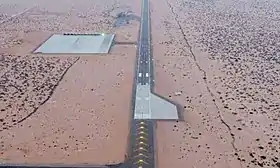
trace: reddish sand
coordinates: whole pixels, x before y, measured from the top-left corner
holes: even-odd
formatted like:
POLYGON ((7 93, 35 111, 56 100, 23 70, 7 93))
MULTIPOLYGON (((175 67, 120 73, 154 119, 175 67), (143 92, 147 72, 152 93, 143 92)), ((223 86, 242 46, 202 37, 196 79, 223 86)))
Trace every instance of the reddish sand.
MULTIPOLYGON (((176 167, 181 168, 189 167, 198 168, 212 167, 217 168, 231 168, 280 167, 279 155, 280 147, 279 85, 280 81, 279 68, 279 3, 275 1, 227 0, 206 1, 188 0, 184 1, 172 0, 159 1, 151 0, 153 47, 155 62, 155 91, 181 105, 184 121, 176 122, 158 122, 156 134, 157 146, 157 167, 162 168, 176 167), (182 91, 182 95, 174 96, 176 91, 182 91)), ((53 33, 70 32, 116 32, 118 41, 133 42, 137 41, 138 25, 137 21, 132 21, 122 27, 112 28, 117 13, 130 11, 139 16, 140 12, 140 1, 92 1, 88 0, 34 1, 4 0, 0 7, 0 92, 0 162, 9 163, 92 163, 96 164, 115 163, 123 161, 126 150, 130 111, 131 90, 134 71, 135 46, 114 46, 111 55, 94 57, 45 57, 33 56, 30 52, 53 33), (28 9, 24 14, 20 13, 28 9)))
POLYGON ((279 141, 280 133, 279 98, 280 68, 278 64, 279 57, 276 53, 279 47, 279 21, 274 21, 279 15, 279 4, 274 1, 261 2, 249 1, 202 1, 190 0, 184 1, 170 0, 159 2, 151 0, 153 47, 155 62, 155 88, 156 92, 182 105, 184 122, 157 122, 157 153, 158 167, 162 168, 177 167, 183 168, 187 167, 200 168, 211 167, 215 168, 238 167, 248 167, 252 168, 259 167, 280 167, 279 155, 280 147, 279 141), (182 95, 176 97, 174 93, 182 90, 182 95), (268 21, 267 18, 275 19, 268 21))
MULTIPOLYGON (((102 164, 107 164, 123 162, 126 153, 129 128, 129 123, 131 112, 130 107, 136 48, 135 45, 114 45, 110 55, 101 55, 78 57, 80 55, 62 56, 52 55, 44 56, 31 54, 33 50, 53 33, 70 32, 86 33, 91 32, 103 32, 116 33, 116 40, 120 42, 136 42, 139 24, 137 21, 132 21, 120 27, 112 27, 116 16, 120 12, 132 11, 134 15, 139 15, 139 6, 136 2, 123 1, 119 2, 111 1, 105 2, 81 1, 69 1, 64 0, 59 2, 49 1, 36 1, 36 6, 22 14, 15 16, 6 22, 0 23, 0 54, 0 74, 1 78, 0 93, 0 163, 35 163, 42 164, 54 163, 75 164, 79 163, 102 164)), ((8 10, 7 4, 16 4, 17 8, 11 8, 8 13, 3 11, 9 18, 25 9, 33 7, 34 3, 30 0, 24 5, 16 1, 5 2, 2 7, 8 10)))
MULTIPOLYGON (((45 104, 40 106, 36 113, 20 124, 1 132, 1 141, 4 145, 2 149, 2 160, 5 162, 15 162, 20 163, 24 162, 33 163, 93 163, 100 164, 120 162, 124 159, 124 155, 126 151, 129 117, 130 116, 129 103, 131 99, 131 87, 133 72, 132 70, 134 58, 127 55, 112 55, 108 57, 101 56, 93 58, 81 58, 67 73, 56 89, 51 97, 45 104), (131 66, 123 66, 125 64, 131 66)), ((17 113, 11 120, 21 119, 24 113, 17 109, 17 113)), ((7 115, 3 121, 9 124, 12 123, 7 115)), ((46 99, 35 94, 35 98, 39 98, 46 99)), ((32 93, 28 93, 27 97, 34 94, 34 90, 32 93)), ((5 114, 10 114, 11 110, 7 110, 5 114)), ((134 52, 133 48, 130 52, 128 47, 128 53, 134 52)), ((48 93, 45 89, 43 93, 48 93)), ((29 112, 27 108, 26 113, 29 112)))

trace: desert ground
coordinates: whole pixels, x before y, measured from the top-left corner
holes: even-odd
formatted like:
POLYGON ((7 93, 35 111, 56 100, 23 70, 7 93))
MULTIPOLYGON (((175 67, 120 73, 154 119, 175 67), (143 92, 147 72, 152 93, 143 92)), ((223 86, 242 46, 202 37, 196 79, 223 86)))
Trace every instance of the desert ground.
MULTIPOLYGON (((183 118, 179 121, 158 121, 156 125, 156 155, 158 168, 176 167, 181 168, 233 168, 280 167, 280 76, 279 72, 280 46, 280 4, 276 0, 166 0, 162 1, 150 0, 155 83, 155 92, 179 104, 183 118)), ((79 1, 69 0, 54 1, 16 0, 0 0, 0 151, 0 163, 78 163, 111 164, 122 162, 125 158, 129 129, 131 93, 133 81, 136 49, 134 45, 114 45, 110 54, 90 56, 70 55, 48 55, 32 54, 32 51, 53 33, 76 32, 82 33, 95 32, 116 33, 116 42, 137 42, 141 1, 117 0, 94 1, 86 0, 79 1), (117 17, 124 11, 127 17, 117 17)))
POLYGON ((130 104, 136 51, 135 45, 114 45, 109 55, 53 55, 31 54, 34 50, 54 33, 93 33, 97 32, 104 33, 116 33, 116 42, 136 42, 138 34, 140 5, 128 1, 116 2, 118 1, 96 2, 87 0, 79 1, 70 0, 54 1, 23 1, 13 0, 11 1, 0 1, 0 55, 0 163, 39 164, 54 164, 58 163, 69 164, 79 164, 83 163, 96 164, 113 164, 123 162, 126 154, 131 110, 130 104))
POLYGON ((279 12, 280 7, 278 1, 262 0, 253 1, 247 0, 228 0, 224 1, 214 0, 207 1, 201 0, 164 0, 160 4, 155 0, 151 0, 151 8, 153 44, 153 56, 155 60, 155 88, 156 92, 171 99, 181 105, 184 121, 172 122, 157 122, 157 149, 158 167, 162 168, 175 167, 182 167, 203 168, 207 167, 216 168, 237 167, 241 168, 272 167, 280 167, 280 115, 279 86, 280 82, 279 49, 280 42, 279 37, 279 12), (174 92, 180 92, 183 94, 175 96, 174 92))

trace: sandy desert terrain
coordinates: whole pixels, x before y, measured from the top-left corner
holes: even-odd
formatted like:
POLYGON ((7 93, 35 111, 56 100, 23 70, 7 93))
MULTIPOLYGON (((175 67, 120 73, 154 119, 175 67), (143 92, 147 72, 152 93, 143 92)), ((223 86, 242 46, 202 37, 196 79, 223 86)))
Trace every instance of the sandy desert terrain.
MULTIPOLYGON (((162 168, 178 167, 207 168, 233 168, 280 167, 280 97, 279 50, 280 46, 279 21, 280 3, 274 0, 208 0, 166 0, 162 1, 150 0, 155 81, 155 92, 181 105, 183 121, 159 121, 156 128, 157 148, 157 167, 162 168), (179 95, 174 92, 183 93, 179 95)), ((108 56, 86 57, 61 55, 44 56, 31 54, 33 50, 53 33, 74 32, 103 32, 116 33, 116 42, 137 42, 141 1, 94 1, 86 0, 36 1, 2 0, 0 9, 0 163, 78 163, 111 164, 122 162, 125 157, 129 127, 131 94, 136 50, 135 45, 115 45, 108 56)))
POLYGON ((79 33, 103 32, 108 33, 116 33, 116 42, 136 42, 138 33, 140 7, 135 2, 121 1, 94 2, 89 0, 79 1, 69 0, 55 1, 13 1, 1 1, 0 34, 0 70, 0 163, 9 163, 50 164, 54 163, 77 164, 81 163, 98 164, 111 164, 123 162, 126 152, 129 128, 129 122, 131 114, 130 108, 132 85, 133 80, 136 49, 135 45, 115 45, 109 55, 82 56, 78 55, 35 55, 31 52, 54 33, 74 32, 79 33))
POLYGON ((279 153, 280 149, 280 115, 279 86, 280 82, 279 49, 280 42, 279 37, 279 1, 265 1, 261 0, 253 1, 248 0, 244 1, 234 0, 219 1, 169 0, 164 1, 159 4, 156 0, 151 0, 153 46, 155 62, 155 88, 156 92, 182 105, 184 121, 177 122, 157 122, 157 149, 158 167, 162 168, 175 167, 184 167, 189 166, 195 168, 213 167, 217 168, 226 167, 248 167, 252 168, 259 167, 280 167, 279 153), (175 96, 174 92, 182 92, 180 96, 175 96))

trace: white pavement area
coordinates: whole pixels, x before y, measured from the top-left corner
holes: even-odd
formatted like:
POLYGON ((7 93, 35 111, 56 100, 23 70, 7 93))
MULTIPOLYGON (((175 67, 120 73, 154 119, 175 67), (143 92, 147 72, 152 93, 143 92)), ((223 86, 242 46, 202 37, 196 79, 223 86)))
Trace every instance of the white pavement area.
POLYGON ((147 84, 145 85, 138 84, 136 90, 135 108, 134 115, 134 119, 148 119, 169 120, 174 120, 179 119, 177 110, 176 105, 172 104, 172 103, 165 100, 150 92, 150 85, 147 84))

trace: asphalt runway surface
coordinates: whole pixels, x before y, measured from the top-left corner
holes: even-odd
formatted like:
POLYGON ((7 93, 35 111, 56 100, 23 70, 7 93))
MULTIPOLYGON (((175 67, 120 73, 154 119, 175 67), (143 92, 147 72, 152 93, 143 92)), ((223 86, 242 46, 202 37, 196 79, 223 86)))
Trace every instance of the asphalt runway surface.
POLYGON ((142 16, 140 30, 139 38, 138 51, 138 62, 137 77, 136 75, 137 80, 137 84, 139 84, 146 85, 146 84, 150 85, 151 81, 151 76, 150 78, 151 71, 150 64, 151 66, 151 62, 150 41, 151 43, 150 34, 150 28, 149 21, 150 23, 148 2, 147 0, 143 0, 142 11, 142 16))
MULTIPOLYGON (((134 105, 131 111, 133 111, 131 127, 130 138, 130 148, 128 152, 128 166, 132 168, 154 168, 155 166, 154 131, 154 124, 155 124, 153 120, 141 119, 134 119, 135 107, 134 105)), ((142 10, 141 23, 139 32, 137 52, 136 72, 135 76, 133 96, 132 104, 135 105, 135 98, 137 97, 136 92, 136 87, 140 85, 147 85, 151 89, 152 78, 151 65, 152 65, 151 58, 151 52, 150 21, 149 0, 143 0, 141 10, 142 10)))

